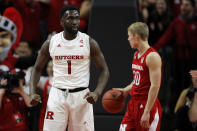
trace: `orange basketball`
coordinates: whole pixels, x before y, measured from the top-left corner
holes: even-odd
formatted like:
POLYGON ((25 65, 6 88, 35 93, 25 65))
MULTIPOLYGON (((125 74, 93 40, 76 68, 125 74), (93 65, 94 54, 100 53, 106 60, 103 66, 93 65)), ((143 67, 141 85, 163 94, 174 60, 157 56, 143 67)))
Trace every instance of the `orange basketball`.
POLYGON ((102 99, 102 103, 103 107, 107 112, 112 113, 117 113, 121 111, 124 107, 125 103, 125 99, 121 91, 117 90, 109 90, 103 95, 102 99))

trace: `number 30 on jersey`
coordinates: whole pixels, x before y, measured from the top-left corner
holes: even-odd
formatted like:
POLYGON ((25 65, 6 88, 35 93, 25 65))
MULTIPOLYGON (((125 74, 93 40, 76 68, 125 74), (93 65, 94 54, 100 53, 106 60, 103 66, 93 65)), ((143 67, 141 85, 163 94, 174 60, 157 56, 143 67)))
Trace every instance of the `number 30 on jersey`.
POLYGON ((134 77, 134 83, 135 85, 139 85, 140 83, 140 72, 138 71, 133 71, 134 77))

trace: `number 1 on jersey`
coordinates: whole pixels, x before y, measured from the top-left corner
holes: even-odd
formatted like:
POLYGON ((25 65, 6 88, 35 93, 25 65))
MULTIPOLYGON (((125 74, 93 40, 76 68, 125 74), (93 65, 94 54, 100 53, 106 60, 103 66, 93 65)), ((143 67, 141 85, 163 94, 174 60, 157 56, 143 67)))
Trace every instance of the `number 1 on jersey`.
POLYGON ((67 61, 68 65, 68 74, 71 74, 71 60, 69 60, 67 61))

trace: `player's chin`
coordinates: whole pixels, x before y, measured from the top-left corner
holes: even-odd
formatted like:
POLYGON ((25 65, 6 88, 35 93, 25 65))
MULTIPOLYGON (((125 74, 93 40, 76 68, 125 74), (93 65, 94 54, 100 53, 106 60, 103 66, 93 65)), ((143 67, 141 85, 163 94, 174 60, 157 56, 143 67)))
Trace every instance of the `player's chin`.
POLYGON ((76 33, 80 30, 76 27, 74 28, 72 28, 72 33, 74 34, 78 34, 76 33))
POLYGON ((135 49, 136 48, 134 44, 130 43, 130 47, 133 49, 135 49))

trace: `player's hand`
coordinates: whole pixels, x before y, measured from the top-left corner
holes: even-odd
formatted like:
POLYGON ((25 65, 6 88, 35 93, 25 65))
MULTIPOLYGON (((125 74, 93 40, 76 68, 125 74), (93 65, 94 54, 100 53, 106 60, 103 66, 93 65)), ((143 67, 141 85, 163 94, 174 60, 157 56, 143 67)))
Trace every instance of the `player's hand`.
POLYGON ((117 90, 121 91, 123 96, 125 97, 123 98, 126 98, 128 94, 129 93, 125 91, 124 88, 112 88, 112 90, 117 90))
POLYGON ((193 78, 197 78, 197 70, 192 70, 189 72, 192 77, 193 78))
POLYGON ((85 99, 89 102, 87 103, 94 104, 95 104, 98 99, 99 96, 98 93, 92 92, 87 92, 85 96, 84 95, 84 99, 85 99))
POLYGON ((36 94, 33 94, 29 97, 31 97, 31 102, 29 103, 33 106, 35 106, 39 104, 39 103, 43 103, 41 102, 41 98, 40 95, 36 94))
POLYGON ((146 113, 144 112, 141 118, 141 119, 140 123, 143 128, 149 128, 150 126, 149 120, 150 118, 150 113, 146 113))

